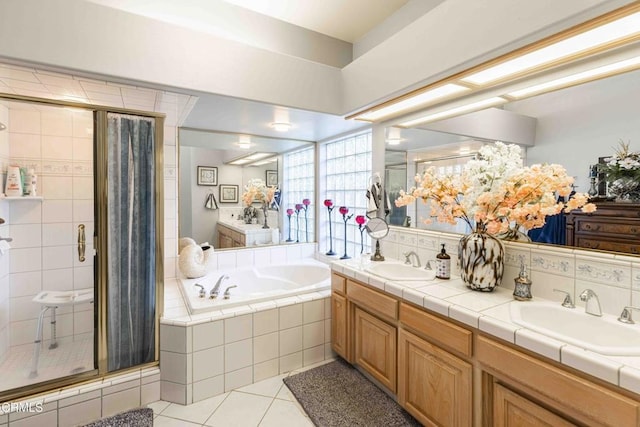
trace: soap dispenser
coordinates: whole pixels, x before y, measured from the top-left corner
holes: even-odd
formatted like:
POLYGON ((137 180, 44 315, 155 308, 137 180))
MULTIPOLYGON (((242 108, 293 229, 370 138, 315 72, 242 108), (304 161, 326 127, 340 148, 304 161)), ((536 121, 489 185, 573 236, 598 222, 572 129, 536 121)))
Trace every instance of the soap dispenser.
POLYGON ((521 301, 527 301, 532 299, 531 288, 532 282, 528 276, 526 271, 526 267, 523 262, 520 268, 520 272, 518 277, 514 279, 515 283, 515 286, 513 294, 514 299, 521 301))
POLYGON ((443 279, 450 279, 451 263, 451 258, 446 252, 445 248, 445 244, 442 244, 442 248, 440 253, 436 257, 436 278, 443 279))

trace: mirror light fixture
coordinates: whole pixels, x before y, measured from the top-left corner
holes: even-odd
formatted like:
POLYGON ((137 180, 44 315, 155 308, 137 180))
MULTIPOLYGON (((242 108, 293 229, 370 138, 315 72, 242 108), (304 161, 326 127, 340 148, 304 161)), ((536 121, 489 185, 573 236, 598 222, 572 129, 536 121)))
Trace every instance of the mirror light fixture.
POLYGON ((0 122, 0 131, 4 131, 7 127, 4 123, 0 122))
MULTIPOLYGON (((395 117, 415 111, 419 107, 432 106, 436 108, 446 102, 454 101, 482 90, 493 88, 499 89, 502 84, 538 76, 577 59, 590 58, 611 49, 629 45, 640 40, 640 2, 636 2, 598 17, 469 69, 460 73, 362 111, 349 115, 347 119, 374 121, 395 117)), ((602 66, 570 77, 545 84, 538 84, 522 90, 494 94, 500 96, 510 96, 517 98, 554 90, 582 82, 628 71, 639 66, 619 63, 607 69, 602 66)), ((467 110, 444 116, 436 116, 428 121, 463 113, 467 110)), ((400 126, 411 126, 408 121, 400 126)))
POLYGON ((288 131, 291 127, 291 123, 281 122, 275 122, 270 124, 271 127, 275 130, 279 132, 284 132, 288 131))

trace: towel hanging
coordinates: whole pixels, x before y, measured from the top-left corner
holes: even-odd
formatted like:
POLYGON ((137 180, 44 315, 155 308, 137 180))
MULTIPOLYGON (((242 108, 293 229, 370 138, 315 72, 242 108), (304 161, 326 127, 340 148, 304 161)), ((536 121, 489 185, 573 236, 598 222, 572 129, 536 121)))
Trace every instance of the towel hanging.
POLYGON ((204 206, 206 209, 213 210, 217 210, 218 208, 218 204, 214 195, 212 191, 207 195, 204 206))

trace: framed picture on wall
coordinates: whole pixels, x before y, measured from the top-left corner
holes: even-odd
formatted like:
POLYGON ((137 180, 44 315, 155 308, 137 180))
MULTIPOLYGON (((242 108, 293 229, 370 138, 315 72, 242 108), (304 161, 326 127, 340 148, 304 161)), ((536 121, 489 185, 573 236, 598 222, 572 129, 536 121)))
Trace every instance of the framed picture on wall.
POLYGON ((269 186, 277 186, 278 184, 278 175, 277 170, 266 170, 266 185, 269 186))
POLYGON ((197 166, 197 185, 206 186, 217 186, 217 167, 201 166, 197 166))
POLYGON ((239 185, 233 185, 221 184, 219 187, 219 199, 220 203, 237 203, 239 200, 238 194, 239 190, 239 185))

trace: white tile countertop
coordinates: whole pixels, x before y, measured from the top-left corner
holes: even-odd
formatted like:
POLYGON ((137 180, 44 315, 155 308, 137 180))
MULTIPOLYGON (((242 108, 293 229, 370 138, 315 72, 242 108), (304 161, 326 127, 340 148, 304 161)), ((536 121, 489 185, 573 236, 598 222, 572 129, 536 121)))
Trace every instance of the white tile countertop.
MULTIPOLYGON (((514 323, 510 316, 511 304, 529 304, 514 300, 511 289, 504 287, 496 287, 493 292, 481 292, 469 290, 459 277, 453 277, 449 280, 434 279, 433 281, 400 281, 388 280, 364 271, 372 263, 367 259, 350 259, 333 262, 331 266, 333 271, 352 278, 399 298, 458 321, 491 335, 618 386, 636 393, 640 393, 640 356, 627 357, 603 355, 557 340, 514 323)), ((533 301, 550 301, 535 296, 535 287, 533 301)), ((400 262, 395 259, 384 262, 400 262)), ((561 304, 561 297, 556 301, 552 301, 561 304)))

